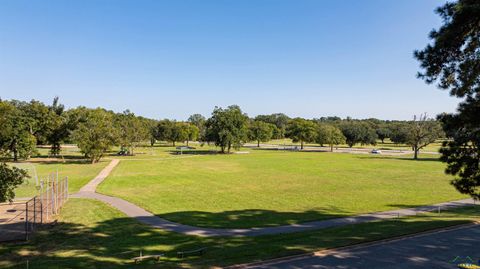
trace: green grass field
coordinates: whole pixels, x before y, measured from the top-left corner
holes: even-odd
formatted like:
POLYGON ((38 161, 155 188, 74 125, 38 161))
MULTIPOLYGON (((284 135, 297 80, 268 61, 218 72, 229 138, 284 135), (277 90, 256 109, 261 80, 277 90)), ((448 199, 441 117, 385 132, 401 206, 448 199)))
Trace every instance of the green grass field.
MULTIPOLYGON (((364 154, 292 152, 247 149, 249 154, 212 155, 170 155, 166 158, 123 159, 119 165, 99 188, 99 192, 109 195, 119 196, 169 220, 186 224, 208 227, 248 227, 271 226, 309 221, 362 213, 423 205, 464 198, 449 183, 451 178, 443 173, 444 165, 433 156, 422 155, 424 159, 417 161, 411 160, 411 156, 401 157, 373 156, 364 154)), ((161 147, 158 154, 169 152, 171 148, 161 147)))
POLYGON ((108 160, 104 160, 94 165, 84 161, 78 161, 68 160, 64 163, 61 161, 50 161, 34 160, 34 162, 10 163, 8 164, 27 170, 30 176, 26 181, 15 190, 16 197, 31 197, 37 194, 35 173, 37 176, 39 181, 48 177, 52 173, 56 174, 58 171, 59 178, 69 177, 69 192, 72 193, 77 191, 84 185, 91 180, 108 164, 108 160))
POLYGON ((191 268, 210 268, 210 266, 222 266, 308 252, 328 248, 336 247, 423 231, 436 228, 466 223, 480 219, 479 206, 459 209, 439 214, 434 213, 405 218, 354 225, 317 231, 270 236, 229 238, 203 238, 183 235, 150 228, 124 216, 123 214, 101 202, 87 199, 71 199, 62 210, 59 220, 59 224, 52 228, 42 230, 30 241, 24 244, 0 244, 0 268, 27 268, 27 259, 30 268, 40 269, 47 268, 191 268), (141 249, 143 255, 165 253, 165 257, 158 265, 149 260, 138 265, 133 264, 131 258, 139 255, 141 249), (201 247, 208 247, 206 254, 202 257, 192 257, 184 259, 176 259, 176 252, 195 249, 201 247))

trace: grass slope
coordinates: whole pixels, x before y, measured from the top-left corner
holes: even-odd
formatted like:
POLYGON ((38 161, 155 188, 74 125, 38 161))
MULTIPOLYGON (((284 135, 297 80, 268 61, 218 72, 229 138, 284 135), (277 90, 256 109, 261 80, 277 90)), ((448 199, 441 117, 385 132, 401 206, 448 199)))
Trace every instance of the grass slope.
POLYGON ((443 173, 444 165, 434 158, 414 161, 407 157, 389 157, 353 154, 269 151, 265 150, 250 150, 250 154, 212 155, 184 155, 177 158, 163 159, 146 159, 142 161, 129 161, 124 159, 108 178, 99 188, 100 193, 122 197, 158 215, 177 222, 206 227, 240 227, 271 226, 308 221, 369 212, 422 205, 462 198, 449 183, 450 178, 443 173))

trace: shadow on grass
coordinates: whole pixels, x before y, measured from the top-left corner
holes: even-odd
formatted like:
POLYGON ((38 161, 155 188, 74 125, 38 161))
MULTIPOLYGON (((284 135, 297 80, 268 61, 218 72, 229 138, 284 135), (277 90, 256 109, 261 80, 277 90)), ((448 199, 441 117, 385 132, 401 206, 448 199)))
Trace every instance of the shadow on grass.
MULTIPOLYGON (((116 218, 95 223, 88 226, 64 222, 49 229, 41 229, 29 243, 21 245, 9 244, 0 246, 0 268, 26 268, 27 259, 31 268, 39 269, 44 268, 208 268, 212 266, 222 266, 288 255, 298 254, 320 249, 336 247, 427 230, 436 227, 443 227, 465 223, 465 220, 451 219, 437 219, 415 217, 418 221, 409 221, 402 219, 334 228, 311 232, 254 237, 212 237, 208 238, 189 236, 163 231, 143 225, 129 218, 116 218), (141 250, 143 255, 164 253, 165 255, 157 265, 154 261, 145 261, 138 265, 134 264, 131 259, 139 255, 141 250), (177 251, 185 251, 207 247, 206 253, 200 257, 177 258, 177 251)), ((476 243, 470 238, 466 238, 470 244, 476 243)), ((461 238, 454 238, 451 240, 461 240, 461 238)))
POLYGON ((284 225, 296 224, 305 222, 323 220, 347 216, 352 214, 334 207, 328 207, 314 210, 310 210, 299 212, 281 212, 272 210, 258 209, 237 210, 217 212, 187 211, 182 211, 163 214, 159 215, 159 217, 175 222, 199 227, 216 228, 241 228, 264 227, 272 227, 284 225))

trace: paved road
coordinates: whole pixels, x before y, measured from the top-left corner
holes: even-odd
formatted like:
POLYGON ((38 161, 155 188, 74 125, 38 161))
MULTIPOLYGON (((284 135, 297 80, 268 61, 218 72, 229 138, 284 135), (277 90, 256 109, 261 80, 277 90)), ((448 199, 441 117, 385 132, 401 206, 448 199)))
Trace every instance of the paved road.
POLYGON ((306 269, 310 268, 321 269, 346 268, 351 269, 414 269, 419 268, 444 269, 452 269, 457 268, 456 264, 469 261, 467 257, 471 257, 474 262, 478 264, 480 257, 480 225, 475 225, 469 227, 432 233, 383 243, 348 248, 341 250, 326 252, 323 254, 319 253, 311 256, 289 260, 285 260, 275 263, 259 266, 245 267, 249 268, 266 269, 264 268, 278 269, 295 269, 299 268, 306 269))

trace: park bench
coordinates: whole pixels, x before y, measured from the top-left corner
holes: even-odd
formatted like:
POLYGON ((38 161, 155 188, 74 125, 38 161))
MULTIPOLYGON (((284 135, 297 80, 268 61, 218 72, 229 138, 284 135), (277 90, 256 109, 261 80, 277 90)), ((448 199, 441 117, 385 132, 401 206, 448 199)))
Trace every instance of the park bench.
POLYGON ((148 259, 154 260, 158 262, 161 260, 159 259, 165 255, 163 254, 160 254, 156 255, 147 255, 143 256, 143 255, 136 257, 132 258, 136 264, 144 260, 150 260, 148 259))
POLYGON ((205 247, 197 249, 188 251, 181 251, 177 252, 177 257, 179 258, 183 258, 189 256, 202 256, 205 252, 207 248, 205 247))

